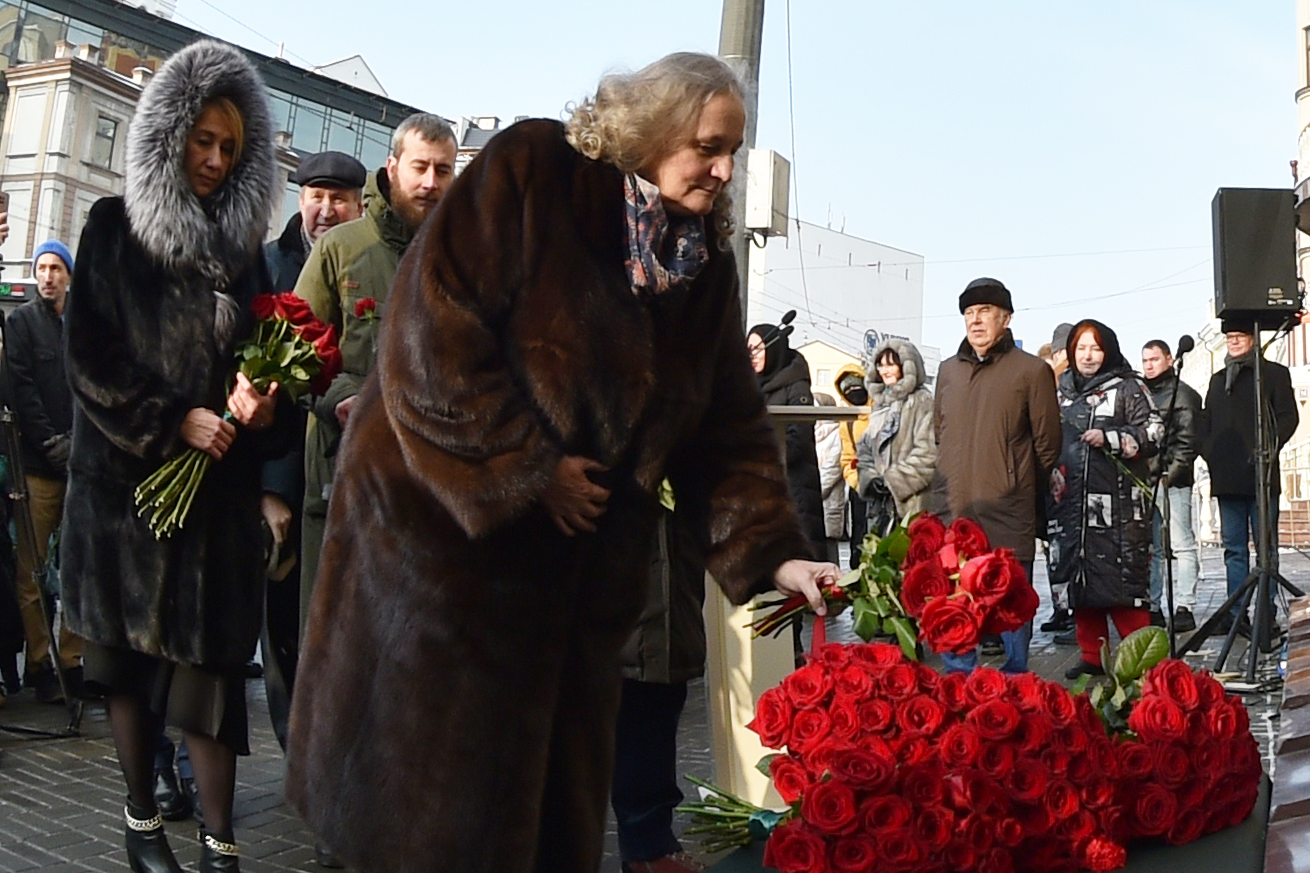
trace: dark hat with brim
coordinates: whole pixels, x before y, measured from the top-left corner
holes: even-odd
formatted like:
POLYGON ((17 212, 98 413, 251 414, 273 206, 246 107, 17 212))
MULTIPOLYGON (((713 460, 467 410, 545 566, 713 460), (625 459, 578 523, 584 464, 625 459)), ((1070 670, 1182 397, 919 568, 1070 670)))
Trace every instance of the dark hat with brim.
POLYGON ((1221 331, 1225 334, 1232 332, 1239 332, 1253 335, 1255 332, 1255 319, 1252 317, 1246 317, 1236 316, 1222 319, 1221 324, 1221 331))
POLYGON ((1061 323, 1054 330, 1051 342, 1051 347, 1053 351, 1064 351, 1067 345, 1070 333, 1072 331, 1073 325, 1069 323, 1061 323))
POLYGON ((303 186, 312 186, 328 188, 357 189, 364 187, 367 176, 367 169, 358 160, 351 156, 337 151, 326 151, 304 158, 290 181, 303 186))
POLYGON ((1014 311, 1010 291, 998 280, 984 277, 976 279, 969 283, 959 299, 959 308, 962 315, 969 306, 981 304, 990 304, 998 306, 1010 312, 1014 311))

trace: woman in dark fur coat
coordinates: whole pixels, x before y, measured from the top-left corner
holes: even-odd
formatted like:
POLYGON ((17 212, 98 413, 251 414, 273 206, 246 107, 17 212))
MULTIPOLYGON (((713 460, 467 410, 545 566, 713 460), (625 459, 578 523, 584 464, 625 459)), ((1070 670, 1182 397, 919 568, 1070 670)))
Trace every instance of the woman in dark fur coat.
POLYGON ((128 789, 126 838, 130 867, 138 873, 177 872, 153 796, 153 752, 165 718, 185 732, 205 815, 201 871, 237 870, 231 821, 236 755, 249 753, 242 667, 253 653, 261 622, 260 461, 286 448, 289 432, 273 387, 265 397, 243 380, 228 394, 234 345, 253 328, 250 300, 271 289, 260 248, 275 191, 271 128, 263 83, 239 50, 216 42, 200 42, 179 51, 162 66, 144 91, 128 132, 126 196, 101 199, 91 209, 81 239, 66 319, 67 371, 76 399, 62 550, 63 593, 71 629, 88 640, 84 670, 88 686, 106 695, 115 744, 128 789), (183 529, 158 540, 134 506, 133 490, 149 473, 190 446, 208 452, 216 461, 204 479, 183 529), (235 421, 219 417, 226 406, 235 421))
POLYGON ((822 611, 817 585, 838 575, 836 566, 812 562, 791 504, 778 446, 747 357, 733 256, 725 249, 724 195, 745 122, 738 81, 722 62, 706 55, 672 55, 635 74, 608 77, 567 123, 527 120, 498 135, 456 180, 403 258, 391 295, 376 370, 361 391, 342 446, 291 717, 286 793, 316 832, 347 862, 366 871, 596 872, 600 864, 620 682, 618 656, 645 603, 650 549, 665 475, 695 528, 709 570, 736 604, 771 588, 804 593, 822 611))

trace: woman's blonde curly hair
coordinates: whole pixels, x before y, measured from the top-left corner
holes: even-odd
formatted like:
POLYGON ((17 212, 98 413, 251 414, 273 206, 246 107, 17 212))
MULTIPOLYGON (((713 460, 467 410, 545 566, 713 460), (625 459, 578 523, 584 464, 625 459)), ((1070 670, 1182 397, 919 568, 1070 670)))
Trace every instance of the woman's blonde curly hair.
MULTIPOLYGON (((647 169, 688 142, 694 135, 702 109, 713 97, 726 93, 743 100, 743 87, 737 75, 719 58, 704 53, 682 52, 669 55, 634 73, 611 73, 602 78, 594 96, 569 107, 571 115, 566 122, 566 139, 577 151, 592 159, 604 161, 627 173, 647 169)), ((715 200, 713 217, 720 244, 725 247, 732 232, 731 199, 725 188, 715 200)))

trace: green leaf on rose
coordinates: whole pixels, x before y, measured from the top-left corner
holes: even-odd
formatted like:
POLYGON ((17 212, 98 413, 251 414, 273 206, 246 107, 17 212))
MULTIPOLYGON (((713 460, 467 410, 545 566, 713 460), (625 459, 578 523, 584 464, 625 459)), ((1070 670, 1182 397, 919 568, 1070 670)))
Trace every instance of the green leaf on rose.
POLYGON ((912 660, 918 660, 917 645, 917 637, 913 626, 909 618, 904 616, 894 616, 887 619, 885 623, 890 625, 906 657, 912 660))
POLYGON ((1069 693, 1075 697, 1085 692, 1092 676, 1087 673, 1082 673, 1069 689, 1069 693))
POLYGON ((755 769, 761 773, 766 777, 771 777, 771 773, 770 766, 774 759, 781 757, 780 753, 772 753, 764 756, 755 764, 755 769))
POLYGON ((292 377, 301 381, 309 381, 310 377, 308 372, 304 368, 299 365, 294 365, 290 367, 289 371, 292 377))
POLYGON ((748 830, 753 840, 766 840, 778 825, 788 814, 765 809, 760 809, 749 816, 748 823, 748 830))
POLYGON ((861 577, 861 570, 858 568, 851 571, 845 575, 835 583, 838 588, 848 589, 859 581, 861 577))
POLYGON ((853 630, 863 641, 868 642, 876 636, 881 626, 880 617, 871 600, 866 598, 856 599, 853 605, 853 630))
POLYGON ((1122 683, 1130 682, 1139 678, 1152 667, 1168 656, 1169 648, 1167 634, 1162 627, 1148 626, 1135 631, 1122 641, 1118 648, 1114 663, 1113 674, 1122 683))
POLYGON ((886 557, 898 566, 904 562, 910 545, 910 539, 905 529, 899 527, 878 543, 877 555, 886 557))

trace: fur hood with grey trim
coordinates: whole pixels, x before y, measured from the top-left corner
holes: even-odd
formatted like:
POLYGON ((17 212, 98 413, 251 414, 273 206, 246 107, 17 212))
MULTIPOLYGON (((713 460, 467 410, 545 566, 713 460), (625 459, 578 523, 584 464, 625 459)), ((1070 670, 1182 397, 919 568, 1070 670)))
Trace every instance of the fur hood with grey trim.
POLYGON ((863 361, 866 374, 866 387, 869 393, 869 406, 875 407, 906 398, 920 387, 926 387, 923 359, 917 347, 906 339, 888 338, 879 343, 871 354, 866 354, 863 361), (893 350, 901 359, 902 378, 891 387, 884 385, 877 371, 876 362, 887 349, 893 350))
POLYGON ((275 165, 270 114, 264 83, 243 53, 231 45, 206 39, 192 44, 170 57, 158 70, 142 93, 127 137, 125 206, 134 239, 169 272, 179 276, 199 275, 222 291, 249 263, 265 235, 275 196, 275 165), (229 98, 241 112, 244 124, 244 148, 226 180, 211 196, 201 199, 192 192, 184 167, 187 137, 207 100, 220 96, 229 98))

